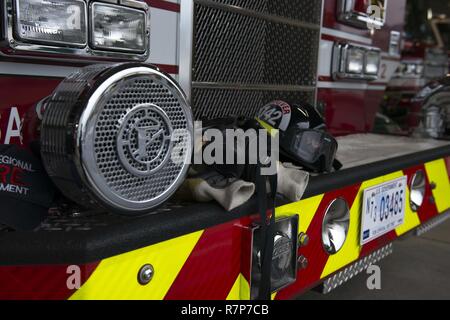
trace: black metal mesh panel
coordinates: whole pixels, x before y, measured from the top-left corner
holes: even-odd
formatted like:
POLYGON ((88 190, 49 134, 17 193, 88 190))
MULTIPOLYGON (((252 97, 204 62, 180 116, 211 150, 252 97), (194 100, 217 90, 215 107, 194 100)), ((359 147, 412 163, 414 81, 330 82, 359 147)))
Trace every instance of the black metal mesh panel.
POLYGON ((198 0, 195 5, 194 27, 192 104, 196 118, 206 118, 239 115, 253 115, 256 110, 272 99, 291 99, 295 102, 303 101, 314 103, 314 95, 312 89, 316 84, 316 76, 319 38, 320 34, 319 28, 321 9, 321 0, 198 0), (268 93, 262 90, 244 90, 244 89, 262 87, 270 89, 268 93), (298 92, 303 87, 310 87, 308 92, 298 92), (236 9, 229 6, 244 8, 245 10, 236 9), (291 88, 292 92, 285 90, 291 88))
POLYGON ((321 6, 321 0, 215 0, 216 2, 228 5, 231 5, 266 14, 274 15, 304 22, 319 24, 320 20, 321 6))
POLYGON ((202 82, 232 83, 271 84, 298 85, 314 85, 317 65, 317 40, 320 30, 313 30, 281 23, 277 23, 201 5, 196 5, 197 20, 195 36, 195 44, 193 81, 202 82))
POLYGON ((307 101, 312 102, 314 99, 314 92, 288 91, 247 90, 215 89, 193 89, 193 105, 195 105, 195 115, 196 119, 210 119, 227 116, 241 116, 254 117, 259 109, 268 102, 275 100, 280 99, 292 104, 298 103, 300 101, 307 101))

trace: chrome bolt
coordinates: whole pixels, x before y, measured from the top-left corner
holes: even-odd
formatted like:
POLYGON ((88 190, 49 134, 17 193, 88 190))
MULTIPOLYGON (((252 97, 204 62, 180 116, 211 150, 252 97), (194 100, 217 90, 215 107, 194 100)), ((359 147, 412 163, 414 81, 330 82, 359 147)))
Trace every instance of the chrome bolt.
POLYGON ((310 239, 308 235, 307 234, 302 232, 302 233, 299 234, 298 239, 298 243, 299 247, 306 247, 309 243, 310 239))
POLYGON ((138 274, 138 280, 139 284, 144 285, 142 286, 149 284, 153 278, 154 276, 154 269, 152 265, 148 264, 145 264, 140 270, 138 274))
POLYGON ((306 269, 308 267, 309 263, 308 259, 305 256, 301 255, 303 256, 299 256, 297 260, 298 265, 298 269, 303 270, 301 269, 306 269))

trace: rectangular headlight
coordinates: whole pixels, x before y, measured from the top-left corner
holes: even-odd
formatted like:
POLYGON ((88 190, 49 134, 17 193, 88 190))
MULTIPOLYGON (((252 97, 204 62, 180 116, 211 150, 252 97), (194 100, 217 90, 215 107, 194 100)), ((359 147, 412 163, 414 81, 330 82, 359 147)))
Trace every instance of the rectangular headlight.
POLYGON ((381 59, 381 56, 379 51, 370 50, 366 53, 365 66, 365 73, 371 75, 378 75, 379 67, 381 59))
POLYGON ((348 49, 347 54, 347 59, 346 72, 354 74, 362 74, 364 66, 364 59, 365 51, 359 48, 353 47, 352 47, 348 49))
POLYGON ((138 53, 145 53, 147 46, 147 37, 150 37, 147 33, 147 13, 144 11, 111 4, 97 3, 92 4, 91 46, 95 49, 102 50, 111 50, 138 53))
POLYGON ((41 44, 58 44, 73 47, 84 47, 87 42, 87 10, 86 3, 81 0, 15 0, 15 22, 14 27, 15 37, 21 41, 41 44))

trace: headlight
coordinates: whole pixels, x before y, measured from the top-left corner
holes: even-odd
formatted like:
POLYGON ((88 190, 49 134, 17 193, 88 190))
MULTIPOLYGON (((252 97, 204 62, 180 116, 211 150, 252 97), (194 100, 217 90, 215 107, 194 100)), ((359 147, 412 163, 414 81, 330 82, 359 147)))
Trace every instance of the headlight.
POLYGON ((379 51, 375 51, 371 50, 366 53, 365 64, 365 73, 367 74, 374 75, 378 75, 379 67, 381 58, 380 53, 379 51))
POLYGON ((96 49, 125 51, 129 52, 144 53, 146 50, 146 46, 148 34, 146 28, 146 13, 140 10, 114 5, 99 3, 95 3, 92 5, 91 40, 91 46, 96 49))
POLYGON ((363 72, 364 60, 364 52, 362 49, 356 48, 350 48, 347 53, 347 62, 346 71, 349 73, 357 74, 361 74, 363 72))
POLYGON ((324 249, 327 253, 332 255, 337 253, 341 250, 344 245, 347 238, 350 222, 350 211, 347 202, 343 199, 340 198, 333 201, 330 205, 325 215, 322 227, 322 241, 324 249))
POLYGON ((381 60, 381 54, 379 49, 370 47, 365 47, 342 43, 335 43, 333 50, 333 59, 332 72, 335 80, 345 79, 366 80, 378 80, 378 75, 379 67, 381 60))
POLYGON ((15 0, 14 4, 16 12, 15 27, 15 36, 22 41, 35 43, 54 44, 62 44, 66 46, 83 47, 87 44, 87 10, 85 2, 80 0, 50 0, 46 1, 40 0, 15 0))
POLYGON ((425 175, 423 171, 424 170, 420 170, 418 171, 417 171, 412 180, 411 186, 410 201, 411 208, 415 213, 419 210, 422 205, 424 201, 426 188, 426 182, 425 175))

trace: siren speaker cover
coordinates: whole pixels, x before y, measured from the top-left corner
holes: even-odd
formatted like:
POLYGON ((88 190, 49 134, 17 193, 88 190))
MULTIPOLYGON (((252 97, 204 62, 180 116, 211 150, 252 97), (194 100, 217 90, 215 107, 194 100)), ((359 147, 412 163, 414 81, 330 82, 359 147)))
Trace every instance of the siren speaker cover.
POLYGON ((101 207, 124 214, 138 214, 146 212, 168 200, 184 180, 192 154, 193 122, 191 110, 182 91, 172 79, 155 68, 147 65, 132 63, 115 65, 99 65, 87 67, 71 75, 61 83, 47 102, 41 130, 41 150, 43 161, 48 173, 55 183, 67 197, 85 207, 97 208, 101 207))

